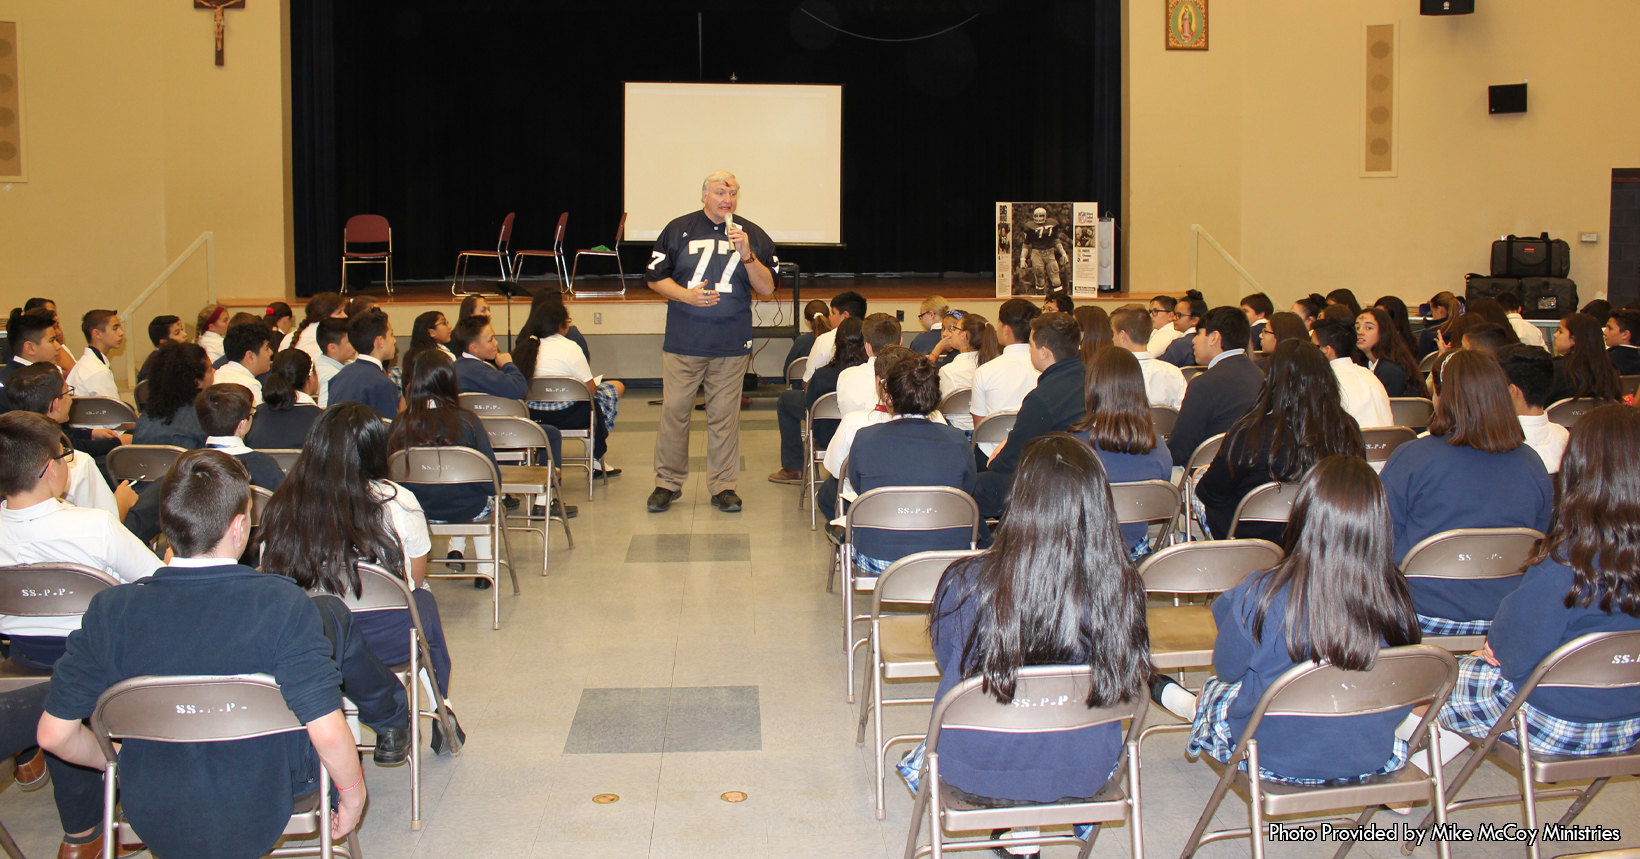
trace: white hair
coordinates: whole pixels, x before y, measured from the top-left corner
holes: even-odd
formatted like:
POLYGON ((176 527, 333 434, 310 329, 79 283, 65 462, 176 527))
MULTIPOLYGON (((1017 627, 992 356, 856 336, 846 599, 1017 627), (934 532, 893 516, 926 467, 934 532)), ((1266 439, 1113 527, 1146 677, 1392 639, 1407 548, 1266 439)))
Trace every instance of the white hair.
POLYGON ((718 171, 710 174, 704 179, 701 187, 702 193, 706 193, 713 183, 719 183, 730 186, 738 187, 738 181, 734 175, 726 171, 718 171))

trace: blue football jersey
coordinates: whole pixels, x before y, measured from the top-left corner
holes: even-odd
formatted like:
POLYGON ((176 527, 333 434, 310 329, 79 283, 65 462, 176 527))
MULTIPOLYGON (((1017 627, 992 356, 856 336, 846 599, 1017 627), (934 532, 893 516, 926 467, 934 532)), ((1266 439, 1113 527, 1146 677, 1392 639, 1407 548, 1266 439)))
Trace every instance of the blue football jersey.
MULTIPOLYGON (((656 239, 645 277, 650 283, 669 278, 685 288, 704 286, 720 293, 717 305, 699 308, 679 301, 669 301, 664 352, 703 357, 725 357, 750 354, 752 336, 752 293, 749 276, 732 244, 727 238, 727 224, 715 224, 703 211, 699 210, 672 220, 656 239)), ((734 224, 746 233, 755 257, 772 270, 775 266, 775 244, 757 224, 736 215, 734 224)))

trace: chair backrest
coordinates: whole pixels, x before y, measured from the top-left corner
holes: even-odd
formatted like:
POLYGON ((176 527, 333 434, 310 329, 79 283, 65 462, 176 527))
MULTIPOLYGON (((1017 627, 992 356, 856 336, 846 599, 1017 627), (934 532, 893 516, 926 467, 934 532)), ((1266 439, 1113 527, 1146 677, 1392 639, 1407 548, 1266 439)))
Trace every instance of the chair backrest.
POLYGON ((260 451, 274 460, 283 473, 288 473, 302 453, 302 449, 265 449, 260 451))
POLYGON ((1420 373, 1427 374, 1431 372, 1443 353, 1439 351, 1433 351, 1419 361, 1418 368, 1420 373))
POLYGON ((564 402, 593 401, 593 395, 584 382, 569 377, 557 376, 542 376, 530 379, 526 400, 533 402, 564 402))
POLYGON ((133 390, 133 398, 139 410, 146 405, 149 395, 150 386, 147 379, 138 382, 133 390))
POLYGON ((561 213, 557 221, 554 234, 553 245, 553 250, 561 252, 563 240, 565 236, 568 216, 568 211, 561 213))
POLYGON ((1168 480, 1153 479, 1145 481, 1109 484, 1117 519, 1120 524, 1131 524, 1169 519, 1179 513, 1181 502, 1180 489, 1168 480))
POLYGON ((624 238, 624 230, 628 215, 626 212, 623 212, 619 220, 617 229, 611 247, 615 249, 624 238))
POLYGON ((1165 437, 1170 436, 1178 419, 1178 411, 1170 406, 1162 405, 1151 405, 1150 410, 1153 423, 1158 433, 1165 437))
POLYGON ((1208 466, 1217 454, 1224 441, 1225 433, 1219 433, 1203 441, 1193 452, 1185 468, 1187 472, 1208 466))
POLYGON ((1531 686, 1544 686, 1601 689, 1623 688, 1640 686, 1640 629, 1586 634, 1562 645, 1543 660, 1520 692, 1529 694, 1531 686))
POLYGON ((845 521, 845 541, 852 542, 854 528, 866 528, 890 531, 930 531, 964 527, 970 529, 970 546, 976 541, 981 519, 977 505, 971 496, 959 489, 940 486, 895 486, 876 488, 862 494, 849 506, 845 521))
POLYGON ((91 719, 92 729, 108 762, 118 761, 112 739, 140 739, 158 742, 186 743, 240 740, 304 730, 305 726, 288 707, 274 678, 266 673, 222 676, 144 676, 129 678, 111 686, 100 695, 91 719))
POLYGON ((1418 397, 1395 397, 1390 399, 1392 415, 1395 425, 1417 429, 1427 427, 1433 416, 1434 406, 1431 400, 1418 397))
POLYGON ((528 418, 528 410, 523 401, 480 393, 464 392, 459 395, 460 405, 481 418, 502 416, 528 418))
POLYGON ((344 228, 344 243, 387 243, 390 239, 390 225, 385 217, 371 214, 360 214, 349 217, 344 228))
POLYGON ((785 378, 787 382, 797 381, 802 379, 807 367, 809 359, 806 355, 795 359, 785 368, 785 378))
POLYGON ((811 422, 815 420, 838 420, 842 417, 835 392, 829 392, 816 399, 809 411, 809 418, 811 422))
POLYGON ((182 447, 168 445, 125 445, 111 450, 105 458, 105 466, 110 478, 116 482, 126 480, 142 482, 163 479, 179 456, 186 452, 182 447))
POLYGON ((952 391, 941 399, 938 409, 942 415, 951 416, 951 415, 966 416, 971 413, 972 388, 961 388, 952 391))
POLYGON ((1373 667, 1365 671, 1349 671, 1324 663, 1305 663, 1288 670, 1272 684, 1256 706, 1244 736, 1250 736, 1261 718, 1273 716, 1349 716, 1382 713, 1443 700, 1456 682, 1458 669, 1454 656, 1442 649, 1427 644, 1381 649, 1373 667))
POLYGON ((1017 420, 1017 411, 1005 411, 988 415, 982 418, 975 424, 972 439, 975 444, 984 443, 1001 443, 1006 441, 1017 420))
POLYGON ((1258 486, 1242 498, 1234 512, 1228 536, 1233 539, 1239 524, 1245 522, 1285 523, 1290 519, 1292 505, 1298 493, 1298 485, 1270 482, 1258 486))
POLYGON ((1390 427, 1363 428, 1361 432, 1367 462, 1386 462, 1393 451, 1402 444, 1417 439, 1417 432, 1408 426, 1394 426, 1390 427))
POLYGON ((955 686, 935 705, 928 735, 928 751, 937 751, 937 741, 942 730, 964 729, 1011 733, 1035 733, 1080 729, 1132 719, 1135 724, 1142 723, 1149 701, 1148 695, 1138 691, 1131 702, 1102 708, 1091 708, 1085 705, 1092 679, 1090 666, 1059 665, 1055 666, 1026 666, 1017 671, 1013 701, 1000 703, 985 686, 983 676, 970 677, 955 686))
POLYGON ((73 397, 68 423, 72 426, 106 426, 136 422, 136 413, 132 407, 117 399, 104 397, 73 397))
POLYGON ((1188 382, 1208 369, 1205 365, 1191 365, 1180 368, 1185 381, 1188 382))
POLYGON ((508 416, 482 417, 481 421, 493 449, 500 450, 524 450, 547 449, 549 444, 548 438, 541 426, 528 418, 508 416))
POLYGON ((335 596, 348 606, 349 610, 356 613, 409 608, 415 614, 415 605, 410 587, 406 581, 378 565, 366 562, 355 562, 361 586, 361 594, 348 593, 335 596))
POLYGON ((514 223, 515 213, 509 212, 504 218, 500 229, 498 241, 498 252, 505 253, 510 241, 514 223))
POLYGON ((259 486, 251 486, 251 504, 250 523, 251 527, 257 527, 260 523, 268 502, 273 497, 271 491, 259 486))
POLYGON ((1453 529, 1435 534, 1413 545, 1401 563, 1402 573, 1409 577, 1464 579, 1486 579, 1510 577, 1521 574, 1535 544, 1543 535, 1535 530, 1523 528, 1453 529))
POLYGON ((1636 394, 1640 389, 1640 375, 1624 375, 1620 377, 1620 389, 1623 396, 1627 397, 1636 394))
POLYGON ((1607 401, 1585 398, 1570 398, 1558 401, 1547 408, 1546 413, 1548 419, 1569 429, 1574 426, 1583 415, 1597 407, 1607 404, 1607 401))
MULTIPOLYGON (((957 560, 983 554, 978 550, 949 550, 922 552, 907 556, 892 563, 878 579, 875 590, 875 601, 878 606, 884 603, 932 604, 937 587, 946 570, 957 560)), ((874 614, 880 614, 880 610, 874 610, 874 614)))
POLYGON ((436 484, 443 485, 477 483, 490 483, 499 494, 500 484, 498 471, 488 458, 473 448, 455 446, 413 447, 392 453, 388 461, 389 479, 402 484, 436 484))
POLYGON ((121 584, 118 580, 101 571, 81 565, 64 563, 37 563, 0 567, 0 615, 16 617, 42 617, 73 616, 83 614, 93 596, 103 590, 121 584))
POLYGON ((1199 541, 1174 545, 1148 556, 1140 565, 1138 571, 1148 592, 1183 593, 1220 593, 1241 583, 1247 575, 1269 569, 1279 563, 1284 551, 1274 543, 1255 539, 1217 541, 1199 541))

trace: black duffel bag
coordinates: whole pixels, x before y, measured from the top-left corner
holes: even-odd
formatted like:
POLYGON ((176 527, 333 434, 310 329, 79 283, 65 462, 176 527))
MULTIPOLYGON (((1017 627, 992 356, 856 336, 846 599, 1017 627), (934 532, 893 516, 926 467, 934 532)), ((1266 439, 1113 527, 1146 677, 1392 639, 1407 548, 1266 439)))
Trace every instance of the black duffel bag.
POLYGON ((1520 294, 1523 319, 1559 319, 1577 311, 1579 306, 1576 282, 1564 277, 1529 277, 1521 279, 1520 294))
POLYGON ((1464 301, 1468 302, 1478 298, 1495 298, 1499 293, 1510 292, 1520 296, 1522 282, 1521 278, 1491 277, 1475 273, 1466 274, 1464 301))
POLYGON ((1569 273, 1569 244, 1563 240, 1551 239, 1546 231, 1537 238, 1523 238, 1511 235, 1492 244, 1491 273, 1492 277, 1511 277, 1515 278, 1538 277, 1565 278, 1569 273))

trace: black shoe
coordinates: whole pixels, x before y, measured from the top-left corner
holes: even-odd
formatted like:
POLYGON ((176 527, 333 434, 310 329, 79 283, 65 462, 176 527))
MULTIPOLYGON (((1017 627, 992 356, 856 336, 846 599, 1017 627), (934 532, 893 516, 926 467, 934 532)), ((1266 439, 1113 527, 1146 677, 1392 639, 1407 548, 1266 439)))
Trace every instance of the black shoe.
POLYGON ((657 487, 647 499, 647 510, 652 513, 666 511, 670 506, 672 502, 680 498, 682 494, 681 490, 669 490, 663 487, 657 487))
MULTIPOLYGON (((460 573, 465 571, 465 564, 455 563, 457 564, 448 564, 447 567, 450 572, 460 573)), ((447 559, 464 559, 463 553, 456 551, 450 551, 447 555, 447 559)))
POLYGON ((401 726, 383 729, 376 732, 376 742, 372 756, 375 763, 381 766, 395 766, 406 762, 409 749, 410 732, 408 724, 401 726))
MULTIPOLYGON (((442 754, 446 745, 444 727, 441 721, 435 718, 432 725, 430 745, 435 754, 442 754)), ((447 708, 451 721, 454 725, 455 735, 459 743, 465 745, 467 736, 456 718, 454 711, 447 708)))
POLYGON ((491 580, 485 577, 475 577, 473 580, 473 588, 480 590, 490 589, 493 586, 491 580))
POLYGON ((518 510, 520 506, 519 499, 510 495, 503 496, 503 506, 510 512, 514 512, 518 510))
POLYGON ((742 502, 734 490, 725 490, 711 497, 711 504, 725 512, 734 513, 741 512, 742 502))
POLYGON ((593 474, 593 478, 617 477, 622 473, 622 469, 618 468, 611 468, 609 469, 594 469, 593 474))
POLYGON ((559 500, 555 499, 551 502, 550 515, 548 508, 538 505, 532 506, 532 516, 542 518, 550 516, 562 519, 572 519, 578 516, 578 506, 572 505, 562 505, 559 500))
POLYGON ((842 526, 827 522, 825 528, 825 532, 828 538, 833 544, 841 546, 844 541, 845 535, 845 530, 842 526))
POLYGON ((1166 709, 1162 701, 1162 694, 1168 685, 1180 685, 1176 679, 1168 675, 1157 673, 1150 678, 1150 693, 1152 701, 1156 704, 1166 709))

